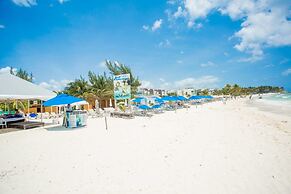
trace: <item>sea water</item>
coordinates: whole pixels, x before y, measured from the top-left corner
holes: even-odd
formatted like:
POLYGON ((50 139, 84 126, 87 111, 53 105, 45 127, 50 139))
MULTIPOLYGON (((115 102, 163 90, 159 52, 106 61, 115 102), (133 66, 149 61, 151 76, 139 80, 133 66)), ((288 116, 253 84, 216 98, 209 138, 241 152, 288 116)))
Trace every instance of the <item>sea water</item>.
POLYGON ((286 115, 291 116, 291 93, 286 93, 282 94, 269 94, 263 95, 261 99, 259 98, 257 98, 253 100, 251 100, 249 104, 250 104, 253 106, 255 106, 263 110, 286 115))
POLYGON ((276 102, 280 101, 279 102, 291 103, 291 93, 285 93, 283 94, 272 94, 264 97, 263 99, 271 101, 276 101, 274 102, 278 101, 276 102))

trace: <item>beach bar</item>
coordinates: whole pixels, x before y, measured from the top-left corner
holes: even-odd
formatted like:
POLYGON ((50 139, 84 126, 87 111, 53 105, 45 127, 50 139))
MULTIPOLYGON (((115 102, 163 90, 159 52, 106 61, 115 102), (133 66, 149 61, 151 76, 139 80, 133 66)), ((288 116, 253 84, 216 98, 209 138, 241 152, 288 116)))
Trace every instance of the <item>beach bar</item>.
POLYGON ((72 96, 65 94, 61 94, 57 96, 56 97, 49 100, 44 103, 44 106, 51 106, 49 107, 56 106, 64 106, 66 110, 64 116, 63 122, 63 126, 67 127, 68 128, 73 128, 82 127, 87 125, 87 120, 88 116, 86 111, 80 110, 72 110, 72 108, 71 106, 79 105, 88 104, 85 100, 72 96))

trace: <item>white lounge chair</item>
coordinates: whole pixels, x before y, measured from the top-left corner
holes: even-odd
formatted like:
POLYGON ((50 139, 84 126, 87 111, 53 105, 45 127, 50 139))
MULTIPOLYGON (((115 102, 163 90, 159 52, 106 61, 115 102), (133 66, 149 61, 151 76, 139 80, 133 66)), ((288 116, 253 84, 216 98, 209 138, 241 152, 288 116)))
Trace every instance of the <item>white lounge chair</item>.
POLYGON ((2 118, 0 118, 0 125, 2 129, 4 127, 7 128, 7 122, 2 118))

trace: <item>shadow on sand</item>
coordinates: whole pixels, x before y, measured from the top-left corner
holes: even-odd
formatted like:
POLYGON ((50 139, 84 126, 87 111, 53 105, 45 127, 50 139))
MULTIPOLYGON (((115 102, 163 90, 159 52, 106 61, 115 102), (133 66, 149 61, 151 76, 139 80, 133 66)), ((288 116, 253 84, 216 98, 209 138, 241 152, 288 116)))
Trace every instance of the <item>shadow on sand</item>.
POLYGON ((67 128, 60 125, 58 126, 56 126, 44 128, 48 131, 73 131, 78 130, 83 128, 85 127, 71 128, 67 128))

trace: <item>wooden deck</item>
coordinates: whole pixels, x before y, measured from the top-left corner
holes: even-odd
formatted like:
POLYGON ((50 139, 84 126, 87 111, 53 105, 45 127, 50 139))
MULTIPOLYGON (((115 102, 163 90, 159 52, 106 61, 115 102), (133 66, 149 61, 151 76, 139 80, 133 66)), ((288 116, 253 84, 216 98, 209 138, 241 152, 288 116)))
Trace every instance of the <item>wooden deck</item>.
POLYGON ((28 121, 24 121, 26 122, 21 122, 13 123, 9 124, 8 127, 17 128, 23 129, 25 130, 31 128, 44 126, 44 123, 42 122, 28 121))

